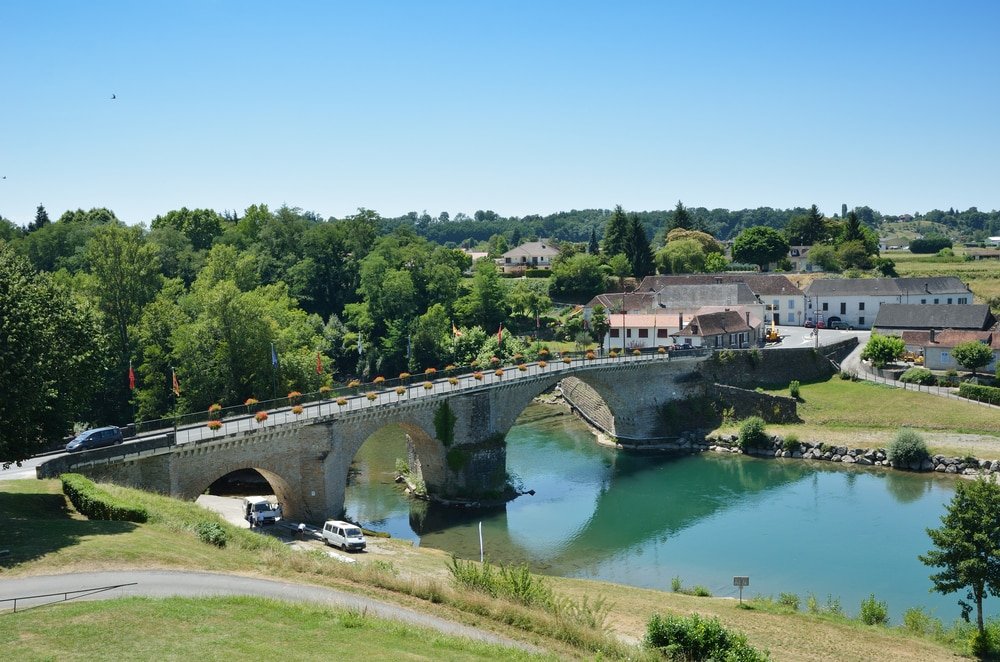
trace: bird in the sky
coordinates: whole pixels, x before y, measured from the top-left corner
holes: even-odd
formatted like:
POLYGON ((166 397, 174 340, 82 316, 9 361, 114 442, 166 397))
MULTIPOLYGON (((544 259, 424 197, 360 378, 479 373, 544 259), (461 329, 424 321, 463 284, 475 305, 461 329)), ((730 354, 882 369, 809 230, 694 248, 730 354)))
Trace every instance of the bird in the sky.
POLYGON ((116 99, 116 95, 114 94, 112 94, 111 99, 114 100, 116 99))

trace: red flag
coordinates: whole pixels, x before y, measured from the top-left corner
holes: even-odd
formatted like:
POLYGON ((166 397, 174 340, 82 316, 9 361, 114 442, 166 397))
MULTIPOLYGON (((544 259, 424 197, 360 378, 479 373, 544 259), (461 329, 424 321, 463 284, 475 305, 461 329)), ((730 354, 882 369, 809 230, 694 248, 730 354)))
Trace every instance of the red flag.
POLYGON ((321 355, 318 351, 316 359, 316 374, 322 374, 323 370, 321 355))
POLYGON ((452 329, 453 335, 455 338, 460 337, 463 335, 463 331, 462 333, 452 322, 452 329))
POLYGON ((134 390, 136 387, 136 383, 135 374, 130 360, 128 375, 129 385, 130 390, 134 390))
POLYGON ((172 371, 172 390, 175 395, 178 396, 180 395, 180 388, 178 379, 176 373, 176 371, 172 371))
POLYGON ((503 343, 502 342, 502 332, 503 334, 502 324, 501 324, 498 331, 498 345, 503 343))

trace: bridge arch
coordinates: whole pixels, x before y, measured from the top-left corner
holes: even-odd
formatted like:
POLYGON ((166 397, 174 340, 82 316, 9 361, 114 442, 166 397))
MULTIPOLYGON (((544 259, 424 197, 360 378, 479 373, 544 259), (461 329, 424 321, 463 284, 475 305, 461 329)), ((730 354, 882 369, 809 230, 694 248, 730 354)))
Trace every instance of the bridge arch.
POLYGON ((228 464, 214 465, 212 469, 191 480, 189 486, 184 489, 180 496, 190 500, 195 500, 198 496, 207 492, 211 486, 219 480, 229 475, 240 471, 249 470, 255 471, 266 481, 279 504, 281 504, 284 515, 290 517, 302 517, 305 509, 300 497, 299 491, 281 468, 269 467, 267 462, 255 464, 244 462, 234 462, 228 464))

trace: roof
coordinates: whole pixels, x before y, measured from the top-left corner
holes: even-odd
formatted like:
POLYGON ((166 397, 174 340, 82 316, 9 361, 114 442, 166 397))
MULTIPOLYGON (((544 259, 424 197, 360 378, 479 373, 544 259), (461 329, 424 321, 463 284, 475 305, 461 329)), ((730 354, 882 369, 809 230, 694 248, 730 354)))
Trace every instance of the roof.
POLYGON ((508 257, 533 256, 540 256, 554 257, 558 255, 559 251, 547 242, 527 242, 504 253, 502 257, 506 258, 508 257))
POLYGON ((776 274, 744 273, 718 273, 716 274, 669 275, 650 276, 644 277, 638 289, 642 291, 656 291, 671 285, 697 285, 745 283, 756 296, 791 295, 800 295, 804 293, 784 275, 776 274))
POLYGON ((989 331, 949 330, 935 332, 931 331, 903 331, 901 338, 906 345, 919 346, 929 348, 935 348, 948 349, 965 342, 976 341, 989 345, 993 349, 1000 349, 1000 335, 989 331), (934 340, 930 337, 933 332, 934 340))
POLYGON ((696 336, 705 337, 733 333, 748 332, 752 330, 742 315, 737 311, 732 310, 720 312, 696 315, 688 325, 676 335, 683 336, 696 336))
POLYGON ((990 328, 996 321, 988 305, 982 304, 892 304, 884 303, 878 310, 873 326, 879 329, 951 329, 984 330, 990 328))
POLYGON ((606 293, 597 295, 588 302, 585 307, 592 309, 599 305, 604 307, 605 311, 621 312, 623 297, 624 299, 626 312, 651 312, 656 305, 654 293, 643 292, 639 293, 606 293))
POLYGON ((943 277, 899 278, 827 278, 813 280, 806 289, 806 296, 894 296, 966 293, 970 291, 959 278, 952 276, 943 277))

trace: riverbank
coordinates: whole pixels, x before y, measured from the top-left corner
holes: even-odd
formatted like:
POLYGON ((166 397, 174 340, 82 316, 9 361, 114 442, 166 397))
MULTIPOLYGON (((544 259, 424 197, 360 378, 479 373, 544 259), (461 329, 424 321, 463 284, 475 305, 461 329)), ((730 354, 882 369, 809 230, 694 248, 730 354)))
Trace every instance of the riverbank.
MULTIPOLYGON (((199 541, 191 525, 204 517, 196 505, 114 487, 148 504, 156 514, 147 524, 89 521, 65 506, 56 481, 13 481, 0 484, 0 513, 10 522, 8 543, 12 554, 0 571, 0 578, 100 569, 159 568, 224 572, 252 578, 271 577, 347 590, 481 628, 544 648, 559 659, 592 659, 599 645, 605 659, 645 657, 634 645, 642 639, 649 616, 654 613, 699 614, 718 617, 726 626, 746 632, 752 644, 770 651, 774 660, 947 660, 955 657, 946 646, 893 629, 867 627, 825 614, 775 613, 762 609, 741 609, 733 599, 703 598, 582 579, 547 577, 543 579, 559 595, 578 604, 604 599, 602 626, 581 630, 561 630, 551 614, 460 590, 451 584, 447 553, 415 546, 399 540, 382 540, 368 553, 351 555, 356 562, 348 565, 326 557, 320 543, 310 543, 305 554, 280 544, 267 544, 267 537, 244 530, 222 549, 199 541), (602 632, 611 637, 601 645, 602 632)), ((222 612, 212 615, 222 623, 228 617, 222 612)), ((111 626, 93 623, 96 630, 111 626)))

